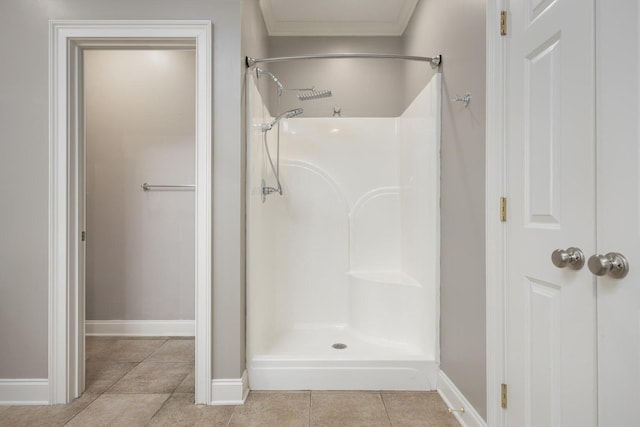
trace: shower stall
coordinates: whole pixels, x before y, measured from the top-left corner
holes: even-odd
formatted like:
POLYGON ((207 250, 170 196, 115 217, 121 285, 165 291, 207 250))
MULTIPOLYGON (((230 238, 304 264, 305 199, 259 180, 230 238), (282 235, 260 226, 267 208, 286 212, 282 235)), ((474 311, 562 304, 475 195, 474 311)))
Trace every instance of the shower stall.
POLYGON ((441 75, 437 73, 400 117, 353 118, 347 117, 306 118, 303 112, 269 112, 257 88, 258 74, 253 66, 246 75, 247 115, 247 355, 250 388, 260 390, 435 390, 439 361, 439 178, 441 75))

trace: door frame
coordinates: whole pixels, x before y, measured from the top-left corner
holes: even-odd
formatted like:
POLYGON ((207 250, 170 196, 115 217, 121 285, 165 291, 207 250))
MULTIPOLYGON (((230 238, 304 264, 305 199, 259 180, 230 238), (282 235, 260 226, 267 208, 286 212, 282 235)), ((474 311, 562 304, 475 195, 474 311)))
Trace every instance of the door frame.
POLYGON ((501 427, 505 425, 505 412, 501 405, 501 384, 507 384, 506 371, 506 327, 505 323, 506 315, 506 222, 501 221, 501 197, 506 197, 506 173, 507 169, 506 156, 507 144, 505 131, 506 117, 505 99, 506 93, 506 50, 509 36, 500 36, 500 13, 504 10, 508 11, 505 0, 488 0, 486 11, 486 135, 486 192, 485 196, 486 216, 486 303, 487 393, 487 425, 494 427, 501 427))
POLYGON ((212 26, 210 21, 197 20, 135 21, 56 21, 49 21, 49 205, 49 258, 48 287, 49 293, 48 358, 49 404, 68 403, 84 391, 84 323, 85 307, 82 256, 81 227, 84 223, 84 137, 82 110, 82 86, 80 81, 82 50, 88 48, 126 48, 195 47, 196 65, 196 161, 195 276, 195 403, 211 404, 212 282, 212 73, 212 26))

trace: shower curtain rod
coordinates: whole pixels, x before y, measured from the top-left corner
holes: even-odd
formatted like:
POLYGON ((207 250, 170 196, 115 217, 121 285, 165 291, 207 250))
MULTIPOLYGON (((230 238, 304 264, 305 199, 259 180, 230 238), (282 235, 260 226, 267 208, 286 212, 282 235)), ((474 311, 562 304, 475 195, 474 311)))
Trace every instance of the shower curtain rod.
POLYGON ((428 62, 437 67, 442 63, 442 55, 437 55, 433 57, 411 56, 391 54, 363 53, 339 53, 337 54, 329 54, 307 55, 299 56, 281 57, 263 58, 259 59, 253 58, 247 56, 245 60, 247 67, 251 67, 258 63, 263 63, 307 59, 324 59, 347 58, 362 58, 385 59, 400 59, 416 61, 428 62))

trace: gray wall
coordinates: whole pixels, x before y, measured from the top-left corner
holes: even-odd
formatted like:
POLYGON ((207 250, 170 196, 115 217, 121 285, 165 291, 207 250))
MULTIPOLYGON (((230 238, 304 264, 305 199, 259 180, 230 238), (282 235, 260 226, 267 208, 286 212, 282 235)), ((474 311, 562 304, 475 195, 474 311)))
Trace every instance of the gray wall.
POLYGON ((191 50, 89 50, 85 52, 84 83, 86 148, 86 212, 88 237, 86 244, 86 320, 193 320, 195 308, 195 191, 143 191, 140 186, 144 182, 159 184, 193 184, 195 179, 195 52, 191 50))
MULTIPOLYGON (((402 78, 404 67, 403 61, 371 59, 329 59, 280 62, 270 63, 270 69, 287 88, 305 88, 313 85, 317 89, 332 89, 333 97, 299 102, 295 93, 287 92, 282 96, 281 112, 298 107, 304 108, 304 117, 328 117, 332 115, 334 106, 342 107, 343 117, 389 117, 398 116, 405 110, 402 87, 398 80, 402 78)), ((402 51, 402 37, 269 37, 269 56, 273 57, 328 53, 397 53, 402 51)), ((277 114, 276 98, 272 83, 269 109, 272 115, 277 114)), ((259 80, 268 80, 264 77, 259 80)))
POLYGON ((242 224, 242 260, 241 313, 240 335, 241 341, 240 363, 243 371, 246 366, 246 282, 245 278, 246 260, 246 221, 245 217, 246 213, 246 141, 247 136, 246 125, 246 100, 245 73, 247 69, 245 65, 245 59, 246 55, 257 57, 267 56, 268 43, 266 27, 259 7, 258 0, 241 0, 241 55, 240 60, 242 84, 241 107, 242 127, 241 132, 242 168, 242 179, 241 183, 242 189, 242 214, 241 218, 242 224))
POLYGON ((2 0, 0 6, 0 55, 3 64, 0 68, 0 198, 2 202, 0 213, 0 341, 11 345, 0 345, 0 378, 47 378, 48 221, 48 19, 204 19, 213 21, 213 189, 213 378, 239 378, 244 367, 243 282, 244 278, 243 247, 244 214, 243 210, 244 190, 242 182, 243 163, 241 114, 240 2, 236 0, 112 0, 108 1, 88 0, 2 0))
MULTIPOLYGON (((431 56, 440 52, 443 56, 443 98, 441 171, 441 368, 456 385, 480 414, 486 419, 485 281, 485 209, 484 200, 485 164, 484 160, 485 136, 485 0, 420 0, 404 36, 406 54, 431 56), (470 91, 473 98, 467 109, 460 103, 451 102, 450 97, 470 91)), ((430 77, 421 64, 407 63, 405 83, 405 102, 409 102, 430 77)))
MULTIPOLYGON (((259 4, 259 0, 242 0, 242 47, 243 72, 249 70, 244 64, 245 57, 261 58, 269 56, 269 39, 266 27, 259 4)), ((259 89, 264 100, 268 100, 273 84, 268 82, 266 78, 262 78, 259 83, 259 89)), ((244 104, 246 99, 245 84, 243 79, 243 97, 242 101, 243 105, 243 118, 245 113, 244 104)), ((270 64, 261 64, 259 67, 265 70, 270 70, 270 64)))
MULTIPOLYGON (((213 22, 214 40, 213 221, 214 248, 213 263, 213 378, 238 378, 244 368, 244 152, 241 110, 241 3, 236 0, 187 0, 177 3, 170 0, 60 0, 44 2, 39 0, 3 0, 0 5, 0 56, 3 60, 0 69, 0 198, 0 341, 12 344, 0 346, 0 378, 47 378, 48 157, 48 19, 207 19, 213 22)), ((484 0, 421 0, 405 37, 406 53, 429 56, 438 51, 444 55, 445 98, 470 89, 474 97, 469 109, 444 101, 442 171, 442 367, 481 414, 485 415, 484 245, 484 0), (455 262, 459 254, 465 254, 466 268, 460 268, 455 262)), ((379 98, 392 100, 386 108, 397 113, 376 113, 387 116, 399 113, 426 75, 407 67, 404 101, 397 101, 393 94, 401 89, 386 78, 379 98)), ((304 72, 304 84, 315 84, 319 89, 324 82, 304 72)), ((359 91, 357 97, 368 103, 370 93, 359 91)), ((345 115, 351 114, 352 105, 344 103, 345 115)), ((366 79, 371 69, 354 74, 366 79)), ((282 80, 290 87, 296 83, 281 75, 282 80)), ((245 32, 245 51, 251 45, 245 32)), ((263 34, 254 38, 263 46, 263 34)), ((283 53, 275 47, 269 55, 283 53)), ((314 107, 306 106, 311 115, 314 107)), ((336 51, 348 46, 335 46, 336 51)))

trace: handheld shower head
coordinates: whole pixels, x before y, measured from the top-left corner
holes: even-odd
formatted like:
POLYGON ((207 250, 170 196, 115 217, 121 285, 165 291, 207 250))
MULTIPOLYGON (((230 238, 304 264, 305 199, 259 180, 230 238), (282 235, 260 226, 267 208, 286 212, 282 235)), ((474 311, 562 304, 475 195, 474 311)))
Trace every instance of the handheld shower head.
POLYGON ((331 90, 312 90, 314 89, 307 91, 301 93, 297 96, 300 101, 312 100, 317 99, 329 97, 333 96, 331 90))
POLYGON ((281 120, 287 118, 291 118, 299 115, 303 113, 303 109, 301 108, 297 108, 282 113, 276 117, 274 119, 271 123, 265 124, 262 125, 262 130, 266 132, 267 131, 271 130, 275 124, 276 124, 281 120))

